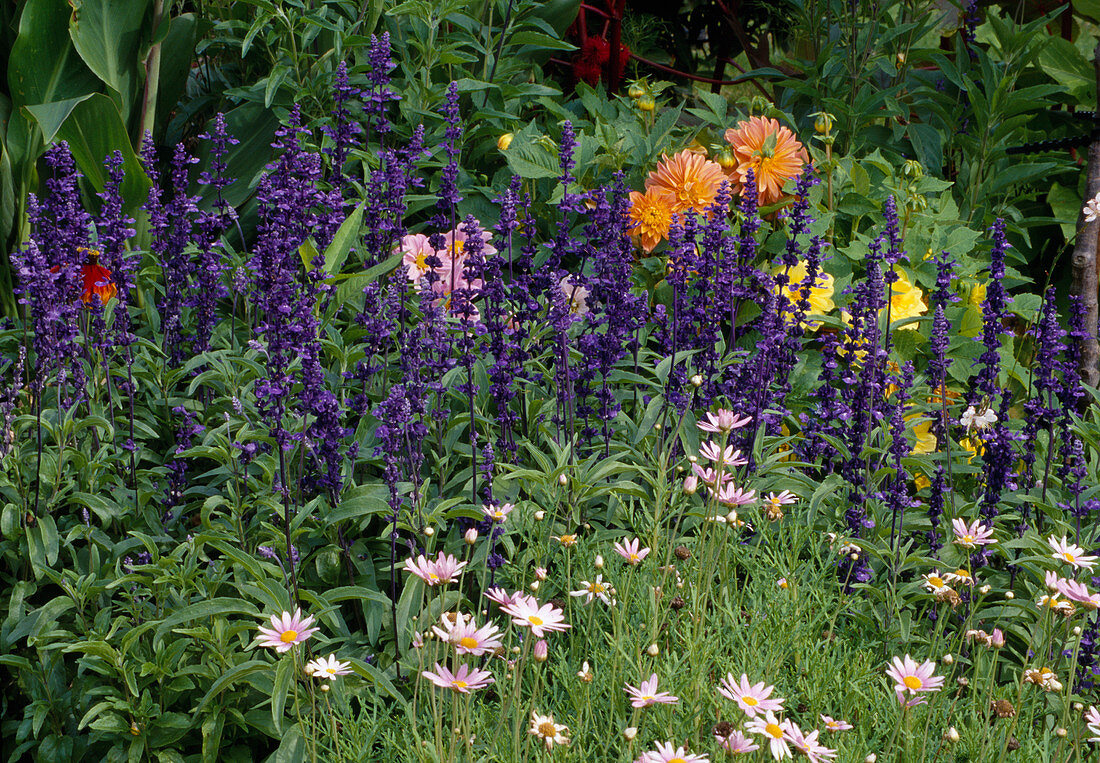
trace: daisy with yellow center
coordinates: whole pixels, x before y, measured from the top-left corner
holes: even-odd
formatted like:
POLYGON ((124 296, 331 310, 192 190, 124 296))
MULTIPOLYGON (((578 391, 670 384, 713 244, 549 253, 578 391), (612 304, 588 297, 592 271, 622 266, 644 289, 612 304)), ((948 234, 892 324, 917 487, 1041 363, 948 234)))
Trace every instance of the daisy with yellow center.
POLYGON ((703 215, 713 203, 720 187, 727 179, 720 165, 699 154, 686 150, 669 157, 662 157, 655 170, 650 173, 645 183, 647 195, 654 192, 660 193, 669 199, 672 213, 683 215, 690 211, 703 215))
POLYGON ((947 582, 937 569, 926 575, 922 576, 924 580, 924 585, 929 591, 934 592, 947 586, 947 582))
POLYGON ((305 641, 319 629, 308 627, 315 621, 312 615, 302 618, 300 607, 292 615, 288 612, 283 612, 280 617, 273 614, 270 618, 271 628, 260 627, 257 639, 260 646, 273 648, 280 653, 288 651, 294 646, 305 641))
POLYGON ((531 724, 528 733, 542 740, 549 752, 554 745, 568 745, 570 741, 564 734, 570 729, 565 725, 555 723, 553 715, 542 715, 533 711, 531 715, 531 724))
POLYGON ((421 675, 440 688, 450 689, 457 693, 468 694, 472 691, 482 688, 494 682, 492 675, 489 671, 478 669, 471 670, 468 665, 460 665, 456 671, 452 672, 438 663, 434 664, 435 671, 422 671, 421 675))
POLYGON ((564 534, 560 536, 551 536, 552 539, 557 540, 565 547, 570 547, 575 546, 577 542, 577 538, 575 534, 564 534))
POLYGON ((315 678, 333 681, 340 676, 347 675, 352 672, 350 663, 340 661, 335 658, 334 654, 327 657, 318 658, 309 662, 305 667, 305 672, 309 675, 315 678))
POLYGON ((1046 540, 1054 552, 1053 558, 1079 569, 1091 570, 1098 557, 1085 555, 1084 549, 1074 544, 1069 543, 1067 536, 1063 536, 1059 541, 1052 535, 1046 540))
POLYGON ((471 654, 477 656, 492 654, 503 645, 499 637, 499 628, 490 622, 478 628, 470 615, 447 612, 441 618, 441 627, 433 625, 432 630, 440 640, 454 645, 457 654, 471 654))
POLYGON ((939 691, 944 685, 944 677, 933 675, 935 668, 935 662, 929 661, 918 664, 907 654, 904 658, 894 657, 891 666, 886 669, 887 676, 895 681, 895 691, 899 704, 908 707, 924 702, 923 698, 919 697, 920 693, 939 691), (906 702, 905 694, 910 694, 914 698, 906 702))
POLYGON ((614 604, 614 599, 610 598, 611 586, 602 580, 602 574, 596 576, 595 580, 591 582, 587 581, 582 581, 580 590, 572 591, 568 594, 572 597, 585 597, 584 605, 592 602, 594 598, 598 598, 608 606, 614 604))
POLYGON ((771 698, 774 687, 769 685, 762 681, 756 684, 750 684, 747 674, 742 674, 738 681, 731 672, 720 683, 718 689, 720 695, 737 703, 741 710, 750 718, 754 718, 760 713, 777 711, 781 713, 785 699, 779 697, 771 698))
POLYGON ((655 190, 651 190, 643 194, 633 190, 630 194, 631 205, 629 215, 631 222, 631 234, 637 236, 641 246, 646 253, 652 252, 661 241, 667 238, 673 214, 672 201, 666 194, 655 190))
POLYGON ((780 721, 770 709, 763 717, 756 717, 745 725, 746 730, 762 736, 767 739, 772 757, 777 760, 791 757, 791 753, 787 740, 786 732, 788 721, 780 721))
POLYGON ((747 180, 749 171, 753 172, 758 191, 758 204, 763 205, 773 204, 781 198, 784 182, 797 176, 809 159, 804 147, 787 127, 780 125, 776 120, 754 116, 745 121, 738 123, 737 127, 726 131, 725 138, 731 145, 737 163, 731 174, 742 187, 747 180))

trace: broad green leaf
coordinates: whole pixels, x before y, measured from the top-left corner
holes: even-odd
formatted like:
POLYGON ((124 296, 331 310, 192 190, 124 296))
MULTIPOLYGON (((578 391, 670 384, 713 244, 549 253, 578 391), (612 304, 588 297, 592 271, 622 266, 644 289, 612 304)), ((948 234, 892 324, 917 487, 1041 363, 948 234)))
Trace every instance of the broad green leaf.
POLYGON ((248 602, 241 599, 224 597, 218 597, 187 606, 164 619, 157 628, 154 641, 159 641, 173 627, 199 619, 231 614, 247 615, 255 618, 259 613, 255 606, 248 602))
POLYGON ((324 256, 324 270, 330 275, 334 275, 340 271, 353 244, 358 240, 365 202, 361 202, 343 221, 326 250, 324 256))
POLYGON ((157 89, 157 115, 156 124, 167 124, 168 116, 176 107, 179 100, 184 93, 191 68, 196 41, 212 25, 208 19, 198 19, 194 13, 185 13, 170 19, 167 33, 161 44, 161 56, 159 81, 157 89))
POLYGON ((151 11, 151 0, 69 0, 72 12, 68 27, 69 36, 82 60, 104 83, 121 96, 124 111, 127 115, 136 95, 142 70, 139 55, 142 42, 141 32, 144 21, 151 11))
MULTIPOLYGON (((239 139, 239 143, 230 147, 225 160, 227 166, 226 176, 234 181, 222 191, 222 196, 232 207, 239 207, 249 198, 258 175, 272 159, 271 143, 279 123, 277 117, 259 103, 249 102, 225 114, 226 133, 239 139)), ((198 155, 197 171, 209 171, 210 159, 210 143, 204 140, 198 155)), ((208 211, 215 200, 212 189, 205 186, 194 191, 203 195, 200 207, 208 211)), ((212 129, 212 124, 207 124, 207 133, 212 129)))
POLYGON ((57 133, 79 103, 90 98, 92 94, 85 95, 63 101, 25 106, 26 111, 37 121, 42 132, 43 140, 46 144, 52 143, 57 133))
POLYGON ((276 675, 272 691, 271 703, 272 720, 277 730, 281 728, 285 706, 294 677, 294 661, 289 654, 278 661, 276 669, 276 675))
POLYGON ((18 37, 12 47, 8 63, 8 82, 13 103, 17 106, 47 103, 66 100, 95 92, 101 85, 94 73, 84 64, 68 36, 69 6, 57 0, 27 0, 20 17, 18 37))
POLYGON ((263 670, 271 669, 271 664, 262 660, 250 660, 235 666, 221 675, 218 679, 213 682, 196 709, 194 714, 196 718, 200 718, 203 710, 207 705, 220 691, 241 678, 252 673, 263 670))
POLYGON ((123 195, 128 209, 135 209, 144 202, 150 184, 131 145, 117 105, 108 97, 101 94, 94 94, 76 105, 70 115, 57 132, 57 137, 68 142, 78 167, 97 192, 103 189, 106 179, 103 160, 115 150, 121 151, 124 163, 125 177, 122 186, 123 195))

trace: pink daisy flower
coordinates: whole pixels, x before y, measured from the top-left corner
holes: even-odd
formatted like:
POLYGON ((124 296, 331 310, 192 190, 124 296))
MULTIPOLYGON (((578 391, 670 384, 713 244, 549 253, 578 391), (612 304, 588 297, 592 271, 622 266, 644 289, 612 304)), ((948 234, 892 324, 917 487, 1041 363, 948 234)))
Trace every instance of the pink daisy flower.
POLYGON ((486 517, 494 522, 501 523, 505 522, 508 516, 514 508, 514 505, 510 503, 499 505, 494 502, 483 507, 482 511, 486 517))
POLYGON ((724 484, 732 479, 732 475, 724 472, 719 475, 714 469, 701 467, 696 463, 692 463, 692 469, 697 480, 708 487, 713 488, 718 483, 724 484))
POLYGON ((747 459, 742 458, 739 450, 734 449, 732 446, 726 446, 723 450, 716 442, 705 442, 700 447, 700 456, 716 463, 720 461, 725 466, 738 466, 747 464, 747 459))
POLYGON ((954 518, 952 524, 955 537, 953 543, 971 549, 981 545, 992 544, 998 542, 992 537, 994 528, 983 526, 978 520, 968 525, 961 518, 954 518))
POLYGON ((764 736, 769 744, 769 749, 773 759, 778 760, 793 757, 788 744, 787 729, 789 722, 785 721, 780 722, 773 713, 769 710, 763 718, 757 718, 746 723, 746 730, 764 736))
POLYGON ((700 430, 711 433, 724 433, 744 426, 752 421, 752 417, 741 417, 732 411, 725 409, 720 409, 714 413, 707 412, 707 422, 698 422, 697 425, 700 430))
POLYGON ((621 544, 617 542, 613 544, 613 549, 631 565, 636 565, 642 561, 650 552, 649 547, 641 548, 641 542, 638 537, 621 544))
POLYGON ((450 689, 455 692, 468 694, 472 691, 482 688, 494 682, 491 672, 478 669, 471 670, 468 665, 461 665, 454 673, 435 662, 435 672, 427 671, 422 671, 421 675, 440 688, 450 689))
POLYGON ((279 653, 284 653, 291 649, 294 645, 302 643, 320 629, 308 627, 315 621, 312 615, 302 618, 300 608, 297 608, 293 615, 285 611, 279 616, 274 615, 270 617, 271 628, 259 627, 258 646, 273 648, 279 653))
POLYGON ((634 708, 646 708, 658 703, 667 704, 678 704, 678 697, 674 696, 669 693, 657 691, 658 681, 657 673, 653 673, 649 679, 641 682, 637 688, 627 684, 624 689, 631 698, 631 703, 634 708))
POLYGON ((405 570, 419 577, 429 586, 435 586, 454 582, 459 571, 466 566, 467 561, 458 561, 455 556, 440 552, 434 561, 428 560, 423 554, 415 559, 409 558, 405 564, 405 570))
POLYGON ((529 627, 534 637, 541 638, 548 632, 563 631, 572 626, 564 622, 564 616, 563 611, 548 603, 540 607, 534 597, 525 597, 511 604, 502 607, 502 611, 511 616, 514 624, 520 627, 529 627))
POLYGON ((920 693, 939 691, 943 686, 945 679, 941 676, 934 676, 935 662, 929 661, 919 664, 907 654, 903 659, 897 656, 893 657, 892 666, 887 668, 886 672, 889 677, 895 681, 894 689, 899 703, 905 706, 910 706, 921 703, 925 700, 919 697, 920 693), (906 703, 905 696, 907 692, 915 698, 906 703))
POLYGON ((315 659, 307 663, 305 667, 305 672, 312 677, 320 679, 326 679, 333 682, 337 677, 351 674, 352 672, 350 663, 337 660, 334 654, 329 656, 315 659))
POLYGON ((751 504, 755 502, 755 490, 746 490, 738 488, 731 484, 727 484, 722 486, 717 495, 718 502, 726 506, 738 506, 751 504))
POLYGON ((785 490, 777 494, 771 491, 763 500, 764 504, 769 507, 777 509, 781 506, 793 504, 798 500, 797 496, 789 491, 785 490))
POLYGON ((480 628, 476 627, 472 617, 457 613, 453 621, 446 612, 441 620, 443 627, 433 626, 432 631, 443 641, 454 645, 457 654, 471 654, 477 656, 491 654, 503 646, 498 636, 499 628, 490 622, 480 628))
POLYGON ((824 725, 825 729, 831 732, 835 732, 852 729, 854 727, 851 724, 844 720, 833 719, 832 717, 822 714, 820 717, 824 725))
POLYGON ((716 740, 723 750, 729 754, 743 754, 759 750, 759 745, 754 744, 751 739, 747 737, 739 731, 734 731, 724 738, 715 733, 716 740))
POLYGON ((522 592, 517 591, 510 594, 505 591, 502 587, 492 587, 485 591, 484 596, 502 607, 510 605, 514 603, 525 596, 522 592))
POLYGON ((1067 536, 1063 536, 1060 540, 1056 541, 1053 534, 1046 540, 1054 552, 1051 557, 1057 560, 1069 564, 1075 568, 1091 570, 1096 561, 1097 557, 1084 555, 1084 549, 1076 545, 1068 543, 1067 536))
POLYGON ((1089 609, 1095 609, 1100 608, 1100 594, 1095 593, 1091 593, 1086 585, 1075 580, 1059 579, 1057 583, 1057 590, 1063 594, 1069 600, 1084 604, 1089 609))
POLYGON ((673 747, 672 742, 656 742, 656 750, 643 752, 635 763, 709 763, 709 758, 705 755, 689 754, 685 747, 673 747))
POLYGON ((836 750, 825 747, 818 742, 819 731, 815 730, 805 735, 796 724, 788 720, 785 724, 785 730, 788 741, 812 763, 819 763, 819 761, 831 759, 836 757, 836 750))
POLYGON ((764 682, 760 682, 754 685, 750 684, 746 674, 742 674, 740 681, 736 683, 732 673, 728 673, 726 677, 721 681, 718 691, 721 695, 737 703, 749 718, 755 718, 758 713, 776 711, 783 711, 784 698, 770 698, 775 686, 769 686, 764 682))

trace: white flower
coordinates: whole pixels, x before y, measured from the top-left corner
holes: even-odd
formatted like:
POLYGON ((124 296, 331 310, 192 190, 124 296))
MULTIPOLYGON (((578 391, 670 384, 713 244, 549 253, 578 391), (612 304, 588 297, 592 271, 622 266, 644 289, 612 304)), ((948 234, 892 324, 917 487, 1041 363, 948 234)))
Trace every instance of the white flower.
POLYGON ((1084 216, 1085 221, 1090 223, 1096 221, 1100 216, 1100 192, 1095 197, 1087 201, 1082 211, 1084 216))
POLYGON ((974 428, 980 430, 986 428, 999 420, 997 415, 991 408, 984 408, 980 413, 976 411, 974 406, 970 405, 961 417, 960 422, 965 428, 974 428))

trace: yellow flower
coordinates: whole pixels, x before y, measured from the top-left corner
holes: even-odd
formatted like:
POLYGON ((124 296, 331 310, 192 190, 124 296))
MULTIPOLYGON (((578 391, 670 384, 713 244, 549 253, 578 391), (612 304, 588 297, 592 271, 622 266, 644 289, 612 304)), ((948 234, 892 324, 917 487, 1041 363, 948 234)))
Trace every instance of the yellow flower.
POLYGON ((916 437, 916 442, 911 451, 911 454, 927 454, 935 452, 936 448, 936 436, 931 430, 932 419, 925 417, 921 414, 913 414, 906 417, 907 421, 915 420, 918 422, 913 426, 913 430, 916 437))
POLYGON ((968 457, 968 463, 972 462, 973 458, 977 455, 984 456, 985 449, 981 438, 974 436, 973 438, 969 437, 963 438, 958 442, 971 454, 968 457))
MULTIPOLYGON (((891 286, 890 311, 890 320, 893 322, 922 315, 927 312, 927 307, 923 301, 924 294, 920 287, 910 282, 904 271, 897 270, 898 279, 891 286)), ((913 330, 917 328, 917 323, 910 323, 898 328, 913 330)))
POLYGON ((803 146, 788 128, 779 124, 776 120, 754 116, 739 123, 735 129, 728 129, 725 134, 725 140, 731 144, 738 162, 731 175, 742 185, 747 181, 748 172, 752 169, 758 190, 758 204, 765 205, 775 203, 781 196, 784 183, 799 174, 809 158, 803 146))
POLYGON ((985 300, 987 287, 986 284, 973 284, 968 297, 968 301, 970 305, 980 308, 981 304, 985 300))
POLYGON ((633 190, 630 194, 631 207, 630 216, 633 223, 632 233, 638 236, 643 249, 649 253, 668 235, 672 213, 672 201, 667 195, 659 191, 650 190, 643 194, 633 190))
MULTIPOLYGON (((834 278, 820 269, 816 274, 814 283, 809 290, 808 302, 810 306, 808 314, 813 315, 823 315, 832 311, 836 307, 832 297, 834 293, 834 278)), ((802 285, 808 275, 807 264, 803 261, 799 261, 796 265, 787 270, 788 283, 783 287, 782 294, 791 305, 796 305, 802 298, 801 291, 802 285)), ((820 323, 812 321, 802 321, 802 327, 809 329, 816 328, 820 323)), ((784 312, 785 316, 790 320, 791 314, 784 312)))
POLYGON ((704 215, 708 207, 713 204, 719 188, 727 179, 720 166, 715 162, 708 160, 704 154, 695 153, 692 149, 686 149, 671 157, 664 156, 654 171, 650 173, 645 183, 647 195, 654 192, 665 194, 669 198, 672 213, 683 214, 691 209, 704 215))

